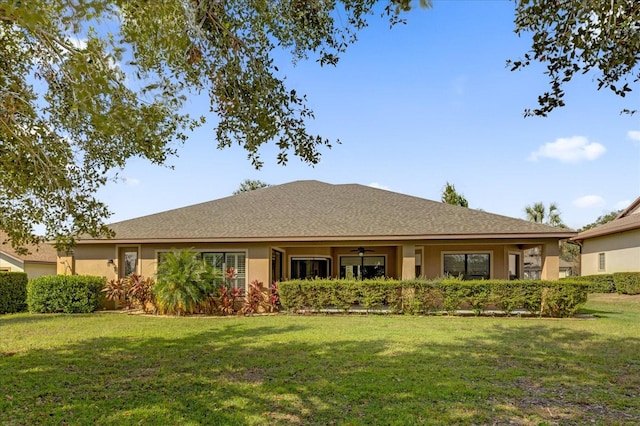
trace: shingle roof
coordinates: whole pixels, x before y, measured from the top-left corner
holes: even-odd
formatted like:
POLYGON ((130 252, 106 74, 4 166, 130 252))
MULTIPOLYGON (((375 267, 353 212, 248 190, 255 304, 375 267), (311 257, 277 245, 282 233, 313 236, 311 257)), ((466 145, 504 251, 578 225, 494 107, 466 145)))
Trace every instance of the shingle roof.
POLYGON ((380 238, 474 238, 510 235, 538 237, 569 237, 577 234, 572 230, 562 229, 471 209, 451 205, 356 184, 333 185, 316 181, 298 181, 260 189, 212 201, 111 224, 111 228, 116 234, 115 240, 226 240, 268 240, 276 241, 313 239, 380 238))
POLYGON ((579 233, 573 240, 580 241, 591 238, 599 237, 632 230, 640 229, 640 196, 634 202, 617 217, 613 220, 609 222, 579 233))
POLYGON ((38 246, 30 245, 26 246, 30 254, 22 255, 17 253, 10 244, 8 235, 2 231, 0 231, 0 251, 18 260, 29 262, 34 262, 55 263, 57 258, 57 252, 50 244, 42 244, 38 246))

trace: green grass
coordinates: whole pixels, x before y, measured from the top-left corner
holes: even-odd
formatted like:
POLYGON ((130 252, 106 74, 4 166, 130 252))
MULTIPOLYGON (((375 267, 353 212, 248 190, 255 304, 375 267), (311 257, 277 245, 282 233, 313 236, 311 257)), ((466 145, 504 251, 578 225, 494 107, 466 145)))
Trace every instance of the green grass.
POLYGON ((596 319, 489 318, 370 316, 261 316, 245 318, 174 318, 105 313, 74 315, 0 315, 0 425, 50 424, 54 425, 99 424, 189 425, 206 424, 399 424, 631 424, 640 422, 640 296, 592 295, 584 310, 596 319))

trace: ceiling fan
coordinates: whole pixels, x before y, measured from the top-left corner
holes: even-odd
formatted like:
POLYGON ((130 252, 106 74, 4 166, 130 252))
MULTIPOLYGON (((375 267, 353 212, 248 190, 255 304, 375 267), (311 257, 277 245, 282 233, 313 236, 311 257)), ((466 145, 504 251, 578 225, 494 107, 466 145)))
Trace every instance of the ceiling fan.
POLYGON ((363 247, 359 247, 356 249, 350 250, 353 252, 357 252, 359 256, 365 256, 363 255, 367 252, 373 252, 376 250, 370 249, 366 249, 363 247))

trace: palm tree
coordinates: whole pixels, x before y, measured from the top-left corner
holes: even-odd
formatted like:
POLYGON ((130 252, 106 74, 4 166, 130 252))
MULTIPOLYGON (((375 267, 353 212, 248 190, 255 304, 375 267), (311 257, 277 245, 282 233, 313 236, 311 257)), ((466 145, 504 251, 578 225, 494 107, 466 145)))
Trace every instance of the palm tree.
POLYGON ((556 203, 550 203, 548 209, 545 206, 543 202, 537 202, 525 207, 525 212, 528 220, 533 222, 545 224, 552 226, 565 228, 566 226, 562 221, 561 216, 560 218, 561 213, 556 203))

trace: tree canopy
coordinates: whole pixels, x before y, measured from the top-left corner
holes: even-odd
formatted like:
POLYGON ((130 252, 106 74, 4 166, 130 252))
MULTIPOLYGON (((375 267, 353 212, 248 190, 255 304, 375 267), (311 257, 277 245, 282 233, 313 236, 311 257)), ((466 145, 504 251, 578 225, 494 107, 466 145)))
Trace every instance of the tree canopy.
POLYGON ((595 227, 609 222, 613 220, 624 210, 622 209, 616 210, 602 215, 598 217, 595 221, 584 226, 577 231, 582 232, 595 227))
POLYGON ((465 197, 457 192, 454 185, 447 182, 442 191, 441 200, 444 203, 461 206, 464 207, 468 207, 468 202, 465 197))
POLYGON ((236 195, 258 189, 268 187, 271 185, 260 180, 245 179, 240 185, 238 189, 232 193, 236 195))
MULTIPOLYGON (((181 109, 188 96, 203 93, 209 95, 211 116, 216 117, 215 138, 220 149, 236 143, 244 148, 254 167, 262 166, 258 149, 265 143, 274 143, 279 150, 277 162, 285 164, 290 153, 311 164, 319 162, 321 147, 330 147, 331 141, 307 131, 307 122, 314 117, 303 95, 287 87, 275 61, 275 53, 289 52, 292 61, 313 58, 322 65, 334 65, 376 9, 377 0, 344 0, 336 2, 309 0, 281 0, 272 2, 235 0, 148 1, 144 0, 14 0, 0 4, 0 228, 6 231, 15 247, 43 240, 34 234, 34 225, 46 226, 46 239, 56 239, 59 248, 70 247, 78 235, 107 236, 112 232, 102 223, 109 215, 108 207, 93 196, 130 158, 141 157, 162 165, 186 139, 188 131, 205 123, 206 117, 191 117, 181 109)), ((401 21, 400 12, 410 8, 409 0, 387 0, 383 13, 393 25, 401 21)))
MULTIPOLYGON (((556 108, 564 106, 564 87, 577 75, 590 74, 597 83, 597 89, 609 89, 618 95, 624 97, 640 79, 640 2, 634 0, 516 0, 516 33, 520 35, 532 35, 532 48, 523 58, 506 62, 514 71, 527 67, 533 62, 544 63, 549 80, 549 90, 538 97, 538 108, 525 110, 525 115, 545 116, 556 108)), ((636 110, 625 110, 631 112, 636 110)))
POLYGON ((536 202, 531 205, 526 206, 524 210, 526 215, 527 220, 538 223, 550 225, 552 226, 566 228, 566 227, 561 218, 561 213, 556 203, 550 203, 547 209, 543 202, 536 202))

